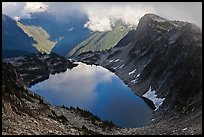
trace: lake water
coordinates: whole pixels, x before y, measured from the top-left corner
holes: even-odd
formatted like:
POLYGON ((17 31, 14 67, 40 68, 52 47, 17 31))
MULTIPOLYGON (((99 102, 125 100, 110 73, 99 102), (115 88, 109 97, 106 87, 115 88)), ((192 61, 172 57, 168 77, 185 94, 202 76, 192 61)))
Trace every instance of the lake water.
POLYGON ((151 119, 152 114, 152 110, 148 106, 142 99, 134 94, 129 87, 120 80, 115 74, 104 68, 99 66, 92 65, 87 65, 83 63, 79 63, 79 65, 70 70, 69 68, 65 72, 49 76, 49 79, 43 81, 32 86, 31 86, 30 90, 44 97, 50 104, 60 106, 64 105, 68 107, 72 106, 87 110, 91 112, 96 115, 103 120, 110 120, 115 124, 121 127, 138 127, 145 126, 151 119))

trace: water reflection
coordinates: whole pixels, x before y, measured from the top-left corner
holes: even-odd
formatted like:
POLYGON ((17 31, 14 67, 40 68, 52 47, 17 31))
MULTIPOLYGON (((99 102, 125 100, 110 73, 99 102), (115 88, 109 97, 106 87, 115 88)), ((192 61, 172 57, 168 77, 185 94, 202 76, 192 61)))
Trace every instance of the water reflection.
POLYGON ((99 66, 92 66, 79 63, 79 65, 71 70, 67 70, 66 72, 54 75, 50 75, 49 79, 46 80, 35 85, 30 88, 33 92, 37 93, 45 97, 51 104, 56 105, 61 105, 79 107, 90 111, 104 120, 109 120, 113 121, 117 125, 124 127, 137 127, 146 125, 151 118, 152 110, 146 105, 142 99, 133 94, 133 92, 113 73, 99 66))

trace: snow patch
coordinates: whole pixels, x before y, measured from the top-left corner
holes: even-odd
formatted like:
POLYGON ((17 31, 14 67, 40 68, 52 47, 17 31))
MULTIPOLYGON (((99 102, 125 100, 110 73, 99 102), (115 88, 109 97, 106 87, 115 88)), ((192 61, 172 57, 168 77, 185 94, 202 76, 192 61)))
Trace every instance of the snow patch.
POLYGON ((186 128, 185 128, 181 130, 183 130, 184 131, 188 129, 186 128))
POLYGON ((41 61, 45 61, 47 59, 51 57, 49 55, 45 55, 43 56, 38 56, 41 61))
POLYGON ((172 22, 168 22, 170 23, 176 27, 178 27, 178 25, 172 22))
POLYGON ((110 63, 114 61, 112 60, 109 61, 110 63))
POLYGON ((132 80, 131 82, 135 84, 137 81, 136 79, 132 80))
POLYGON ((157 18, 153 18, 154 21, 161 22, 165 22, 166 20, 165 19, 157 18))
POLYGON ((128 73, 130 75, 134 73, 135 73, 136 69, 134 69, 134 70, 128 73))
POLYGON ((120 59, 117 59, 113 62, 118 62, 119 60, 120 59))
POLYGON ((112 69, 117 69, 119 67, 117 66, 112 69))
POLYGON ((140 75, 140 72, 136 77, 137 79, 140 75))
POLYGON ((162 30, 168 31, 170 30, 161 26, 158 26, 156 27, 162 30))
POLYGON ((123 68, 124 66, 124 64, 120 66, 119 69, 123 68))
POLYGON ((156 94, 155 90, 152 90, 151 87, 150 85, 150 90, 149 88, 148 92, 147 92, 142 96, 145 97, 151 100, 154 104, 156 108, 154 111, 155 111, 162 105, 164 100, 166 99, 164 98, 157 98, 157 94, 156 96, 155 92, 156 94))
POLYGON ((20 74, 21 77, 27 76, 29 74, 20 74))
POLYGON ((40 68, 37 67, 28 67, 27 70, 36 70, 40 68))

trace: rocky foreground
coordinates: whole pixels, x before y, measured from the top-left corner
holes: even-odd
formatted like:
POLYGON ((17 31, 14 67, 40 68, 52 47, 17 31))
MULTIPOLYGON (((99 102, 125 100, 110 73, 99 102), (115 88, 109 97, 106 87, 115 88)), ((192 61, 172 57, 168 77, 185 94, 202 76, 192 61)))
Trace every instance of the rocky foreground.
MULTIPOLYGON (((2 72, 3 76, 2 91, 2 134, 35 134, 39 135, 46 134, 71 134, 75 135, 84 134, 111 134, 112 130, 116 128, 111 122, 107 121, 101 121, 98 117, 93 115, 89 112, 78 108, 66 108, 65 106, 59 107, 53 106, 48 103, 40 96, 28 90, 29 85, 26 81, 35 82, 35 77, 32 77, 33 73, 40 70, 39 67, 30 71, 25 71, 24 75, 20 75, 16 69, 20 62, 23 64, 30 63, 30 56, 26 58, 24 57, 13 59, 11 63, 15 64, 16 68, 9 63, 2 63, 2 72), (27 78, 21 76, 27 76, 28 80, 27 78), (22 63, 22 61, 23 60, 26 62, 22 63)), ((55 58, 59 56, 46 56, 50 59, 55 58)), ((70 63, 70 64, 65 67, 69 68, 74 65, 70 63)), ((19 67, 23 69, 27 69, 27 67, 19 67)), ((31 60, 36 63, 37 60, 31 60)), ((10 59, 6 61, 11 61, 10 59)), ((43 67, 42 61, 41 64, 43 67)), ((38 61, 38 65, 40 64, 38 61)))
MULTIPOLYGON (((101 121, 97 116, 93 116, 90 112, 76 108, 57 107, 53 106, 48 103, 40 96, 29 91, 27 86, 25 86, 26 81, 23 81, 22 74, 20 75, 17 70, 18 67, 14 67, 9 63, 4 63, 3 61, 2 66, 3 81, 2 86, 2 134, 5 135, 11 134, 12 135, 45 135, 49 134, 62 135, 101 135, 114 135, 118 134, 127 135, 146 135, 169 134, 202 134, 202 128, 199 126, 202 120, 201 113, 200 109, 196 109, 188 114, 190 115, 182 116, 172 113, 170 117, 162 120, 158 122, 152 118, 152 122, 147 126, 140 128, 122 128, 114 126, 111 122, 107 121, 101 121)), ((11 63, 15 64, 19 64, 17 59, 11 63)), ((25 75, 33 74, 30 73, 38 70, 33 70, 25 75)), ((20 60, 22 61, 22 57, 20 60)), ((28 63, 29 61, 25 61, 28 63)))

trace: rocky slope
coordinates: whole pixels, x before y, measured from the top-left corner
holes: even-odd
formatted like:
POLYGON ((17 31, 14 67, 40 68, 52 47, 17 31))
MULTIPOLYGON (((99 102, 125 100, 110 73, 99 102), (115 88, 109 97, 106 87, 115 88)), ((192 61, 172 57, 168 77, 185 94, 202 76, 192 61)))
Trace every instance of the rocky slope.
POLYGON ((136 30, 129 32, 118 44, 115 48, 102 52, 90 52, 81 54, 78 56, 78 60, 86 63, 100 65, 114 72, 138 95, 142 97, 149 94, 148 98, 157 106, 160 106, 154 112, 153 123, 160 123, 169 119, 174 119, 177 125, 178 119, 181 123, 187 119, 196 116, 197 120, 191 119, 193 124, 190 127, 199 127, 199 133, 202 132, 202 123, 198 121, 202 119, 202 76, 202 34, 200 29, 193 24, 185 22, 175 21, 170 21, 153 14, 146 14, 140 21, 136 30), (157 102, 154 97, 155 95, 158 100, 163 100, 163 102, 157 102))

